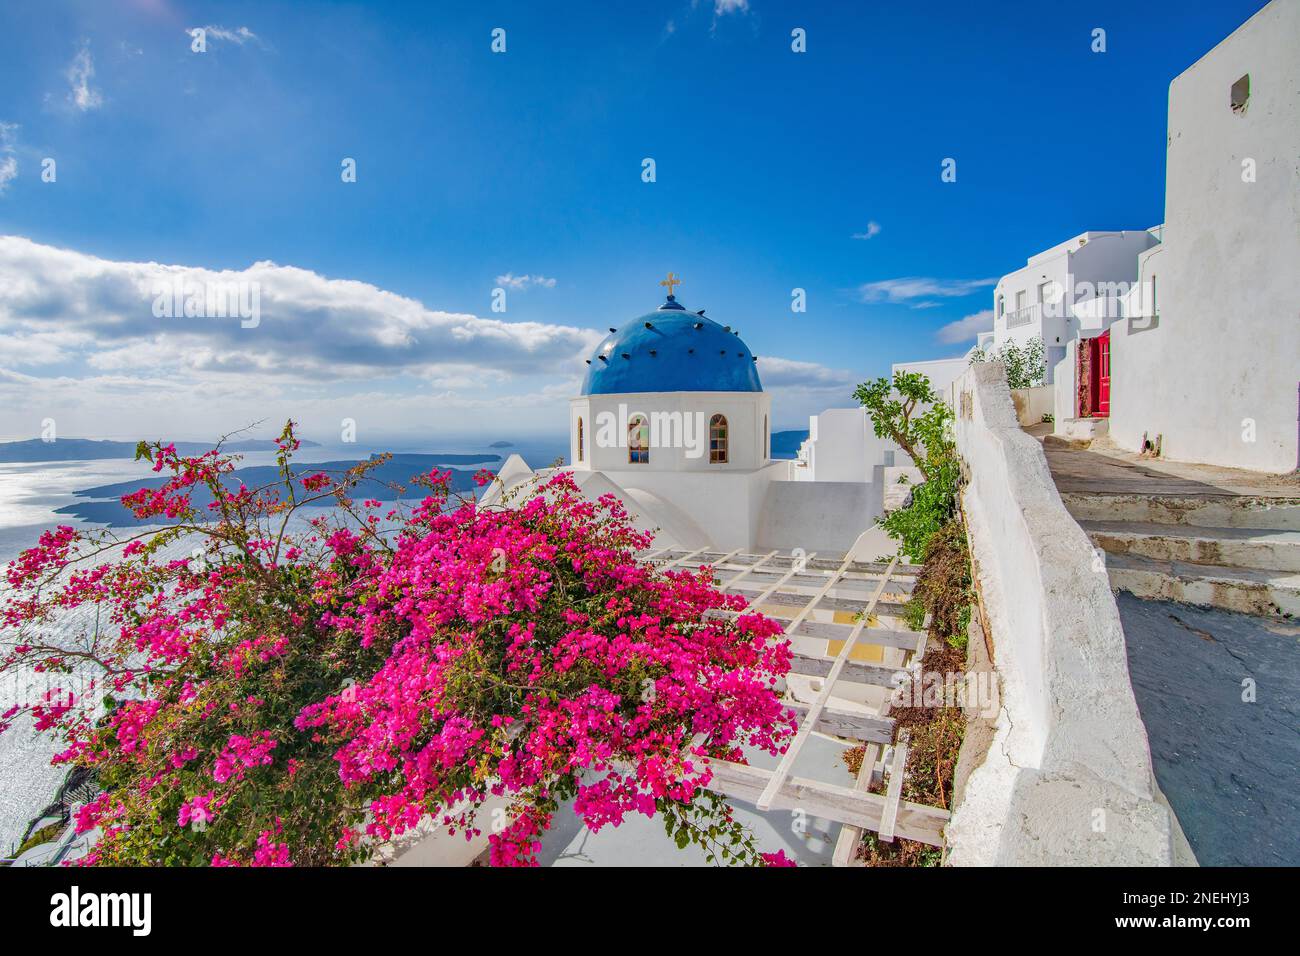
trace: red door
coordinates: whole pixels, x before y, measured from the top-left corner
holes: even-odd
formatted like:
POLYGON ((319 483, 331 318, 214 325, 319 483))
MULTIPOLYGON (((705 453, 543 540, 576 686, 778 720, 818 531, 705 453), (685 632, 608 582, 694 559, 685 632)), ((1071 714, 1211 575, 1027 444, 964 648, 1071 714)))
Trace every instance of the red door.
POLYGON ((1096 399, 1094 413, 1095 417, 1109 417, 1110 405, 1110 334, 1108 330, 1093 340, 1094 346, 1093 363, 1096 399))

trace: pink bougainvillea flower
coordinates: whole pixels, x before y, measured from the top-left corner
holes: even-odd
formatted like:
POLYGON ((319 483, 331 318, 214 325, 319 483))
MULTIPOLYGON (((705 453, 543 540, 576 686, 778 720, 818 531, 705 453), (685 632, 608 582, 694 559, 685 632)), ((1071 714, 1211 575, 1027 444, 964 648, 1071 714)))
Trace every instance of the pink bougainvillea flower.
MULTIPOLYGON (((559 813, 573 813, 592 831, 621 824, 629 815, 660 816, 677 844, 697 843, 710 855, 754 864, 791 865, 783 853, 760 855, 727 805, 711 792, 707 756, 742 759, 745 748, 781 753, 796 725, 776 690, 792 659, 781 626, 716 588, 710 570, 662 572, 635 557, 651 544, 613 494, 591 501, 563 470, 515 492, 508 508, 453 497, 449 470, 414 477, 430 491, 415 507, 355 493, 382 455, 335 478, 323 471, 296 478, 289 462, 298 442, 290 425, 277 442, 278 482, 250 488, 233 477, 234 459, 214 452, 185 458, 166 445, 141 446, 163 481, 122 497, 138 517, 172 522, 165 529, 118 541, 110 533, 56 528, 8 565, 0 624, 20 632, 0 667, 56 674, 95 672, 88 693, 50 695, 26 707, 40 727, 65 738, 59 761, 94 768, 107 792, 77 812, 77 829, 103 833, 85 865, 319 865, 363 862, 389 841, 426 822, 487 842, 493 866, 537 866, 544 833, 559 813), (39 638, 45 626, 74 611, 100 622, 86 647, 65 651, 39 638), (338 503, 293 524, 303 491, 338 503), (487 822, 486 801, 506 808, 504 821, 487 822)), ((0 730, 21 712, 11 709, 0 718, 0 730)))

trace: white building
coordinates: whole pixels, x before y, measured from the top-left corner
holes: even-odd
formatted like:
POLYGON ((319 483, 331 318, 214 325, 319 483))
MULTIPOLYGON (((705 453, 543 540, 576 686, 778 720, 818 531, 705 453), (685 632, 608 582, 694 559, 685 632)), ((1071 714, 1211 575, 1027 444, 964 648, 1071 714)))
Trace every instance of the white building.
MULTIPOLYGON (((858 462, 856 466, 828 467, 812 482, 793 461, 770 458, 771 398, 762 389, 755 356, 732 328, 685 309, 671 294, 659 308, 611 330, 590 359, 581 394, 571 399, 569 412, 570 464, 566 466, 587 496, 618 495, 640 527, 656 530, 655 548, 775 549, 844 554, 853 550, 881 512, 883 492, 867 461, 861 410, 857 410, 857 445, 847 441, 834 457, 858 462)), ((510 457, 482 501, 491 506, 506 490, 536 475, 519 456, 510 457)), ((883 534, 875 530, 867 536, 871 547, 883 547, 883 534)), ((833 410, 828 421, 854 415, 851 410, 833 410)))
POLYGON ((1139 259, 1145 298, 1111 329, 1109 437, 1123 447, 1140 451, 1144 437, 1168 458, 1288 473, 1300 464, 1298 393, 1300 383, 1300 139, 1300 0, 1274 0, 1170 84, 1164 241, 1139 259))
POLYGON ((905 463, 906 457, 894 442, 875 436, 872 422, 862 407, 829 409, 809 418, 809 438, 802 443, 796 459, 794 479, 800 481, 844 481, 869 482, 882 480, 878 468, 895 465, 895 454, 905 463))
MULTIPOLYGON (((890 512, 903 505, 911 485, 922 482, 923 476, 900 446, 891 440, 876 435, 872 421, 863 407, 830 409, 809 418, 809 438, 802 443, 795 462, 794 479, 798 481, 841 481, 868 482, 880 488, 880 508, 890 512)), ((970 352, 963 356, 954 358, 893 364, 890 379, 900 371, 918 372, 926 375, 934 391, 946 397, 950 385, 969 366, 970 352)))
POLYGON ((1076 315, 1076 304, 1099 297, 1113 299, 1130 288, 1136 280, 1137 255, 1159 242, 1152 229, 1112 232, 1086 231, 1029 258, 1025 267, 1001 277, 994 291, 994 324, 991 348, 998 349, 1010 342, 1022 347, 1033 338, 1040 338, 1045 348, 1047 385, 1054 381, 1054 369, 1065 356, 1067 345, 1073 340, 1102 333, 1115 316, 1076 315))

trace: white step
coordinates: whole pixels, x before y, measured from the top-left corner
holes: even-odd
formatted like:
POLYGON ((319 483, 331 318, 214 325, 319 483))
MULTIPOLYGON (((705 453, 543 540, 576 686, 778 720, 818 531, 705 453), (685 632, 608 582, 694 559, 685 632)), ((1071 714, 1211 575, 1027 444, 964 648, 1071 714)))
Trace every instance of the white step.
POLYGON ((1080 521, 1081 526, 1097 546, 1114 555, 1131 555, 1159 560, 1287 572, 1300 572, 1300 531, 1247 528, 1215 528, 1154 522, 1080 521))
POLYGON ((1072 516, 1079 522, 1137 522, 1217 528, 1250 528, 1300 532, 1300 498, 1284 497, 1211 495, 1201 496, 1178 496, 1139 494, 1106 494, 1086 492, 1062 492, 1061 497, 1072 516))
POLYGON ((1111 585, 1115 588, 1129 591, 1137 597, 1176 601, 1257 615, 1300 615, 1300 574, 1277 571, 1156 560, 1137 556, 1107 554, 1106 565, 1111 585))

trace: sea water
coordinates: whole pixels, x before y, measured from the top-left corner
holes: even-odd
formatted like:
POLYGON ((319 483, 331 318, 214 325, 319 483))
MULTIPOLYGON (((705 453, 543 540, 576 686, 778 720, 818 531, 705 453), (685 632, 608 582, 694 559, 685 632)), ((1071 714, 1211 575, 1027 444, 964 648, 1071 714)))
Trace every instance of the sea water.
MULTIPOLYGON (((0 463, 0 566, 9 564, 23 550, 34 545, 42 532, 64 524, 80 528, 104 527, 59 510, 84 505, 87 499, 76 493, 94 487, 128 481, 158 479, 147 462, 115 459, 95 461, 0 463)), ((69 769, 65 766, 52 766, 50 760, 64 745, 51 735, 34 732, 29 719, 20 715, 0 737, 0 855, 6 857, 16 848, 31 820, 53 800, 69 769)), ((482 465, 494 471, 511 454, 520 453, 533 468, 545 467, 567 453, 561 440, 535 440, 503 447, 473 446, 460 443, 430 443, 425 447, 437 452, 412 449, 418 453, 499 455, 499 460, 487 460, 482 465)), ((366 459, 370 451, 353 448, 309 448, 295 454, 295 463, 366 459)), ((275 456, 264 451, 244 454, 241 466, 272 465, 275 456)), ((88 625, 84 613, 61 621, 59 626, 69 630, 88 625)), ((475 470, 479 465, 457 464, 457 468, 475 470)), ((0 595, 8 588, 0 577, 0 595)), ((10 704, 0 702, 0 712, 10 704)), ((93 608, 83 611, 93 616, 93 608)))

